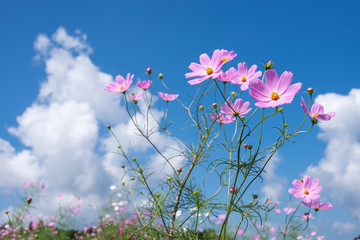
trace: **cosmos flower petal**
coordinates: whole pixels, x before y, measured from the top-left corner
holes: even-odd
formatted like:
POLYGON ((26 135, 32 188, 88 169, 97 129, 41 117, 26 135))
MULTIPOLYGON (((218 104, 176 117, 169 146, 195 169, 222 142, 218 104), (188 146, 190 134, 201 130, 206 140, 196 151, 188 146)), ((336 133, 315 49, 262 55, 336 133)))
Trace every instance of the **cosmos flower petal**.
POLYGON ((315 103, 315 105, 314 103, 311 109, 311 112, 314 114, 323 114, 324 112, 324 107, 320 104, 315 103))
POLYGON ((200 57, 200 61, 201 65, 205 67, 205 68, 211 66, 211 62, 209 56, 206 54, 201 54, 200 57))
POLYGON ((279 81, 278 90, 277 88, 277 93, 281 95, 288 89, 291 84, 293 76, 294 75, 290 72, 285 71, 280 77, 279 81))
POLYGON ((265 81, 267 86, 269 90, 269 91, 273 92, 277 92, 279 83, 279 79, 278 75, 276 71, 272 69, 270 69, 265 72, 265 81))
POLYGON ((261 81, 257 79, 254 79, 251 84, 251 87, 249 91, 250 94, 255 100, 260 101, 267 101, 271 100, 270 95, 271 97, 271 93, 266 85, 261 81))

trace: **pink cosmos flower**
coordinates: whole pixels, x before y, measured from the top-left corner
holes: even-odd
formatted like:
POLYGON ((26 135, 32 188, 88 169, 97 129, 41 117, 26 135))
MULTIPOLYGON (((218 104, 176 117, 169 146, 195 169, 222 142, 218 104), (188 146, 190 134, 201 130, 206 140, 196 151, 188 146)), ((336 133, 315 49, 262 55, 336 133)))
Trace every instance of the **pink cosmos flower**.
POLYGON ((136 103, 144 97, 144 92, 140 92, 142 93, 139 93, 136 97, 134 93, 128 95, 130 99, 131 99, 134 104, 138 104, 136 103))
POLYGON ((151 86, 152 82, 153 81, 149 80, 147 81, 137 82, 137 86, 142 89, 145 90, 149 88, 151 86))
POLYGON ((294 97, 299 91, 301 87, 302 83, 297 83, 290 86, 292 81, 293 73, 285 71, 281 76, 280 80, 275 70, 271 69, 265 72, 265 79, 266 85, 258 79, 254 79, 251 81, 249 93, 254 99, 258 101, 255 105, 259 107, 264 108, 275 107, 283 104, 287 104, 291 103, 294 97))
POLYGON ((305 213, 300 217, 304 220, 308 220, 312 218, 312 214, 310 213, 305 213))
POLYGON ((234 59, 237 55, 238 54, 234 54, 234 51, 230 51, 230 52, 224 49, 220 50, 221 52, 221 57, 220 59, 222 63, 225 63, 230 61, 234 59))
POLYGON ((321 191, 322 187, 318 186, 319 182, 319 181, 316 177, 311 183, 311 180, 309 176, 305 175, 303 179, 295 179, 292 183, 295 187, 297 189, 290 188, 288 191, 289 193, 294 195, 297 199, 302 199, 305 204, 310 202, 320 197, 321 196, 317 194, 321 191))
POLYGON ((240 236, 243 234, 243 230, 239 228, 238 232, 237 230, 237 235, 240 236))
POLYGON ((178 96, 180 94, 168 94, 160 92, 158 92, 158 93, 161 98, 167 102, 169 102, 175 100, 178 96))
POLYGON ((225 73, 221 73, 218 77, 218 79, 224 83, 230 82, 234 80, 238 75, 238 73, 236 69, 232 67, 233 68, 231 68, 227 71, 225 73))
POLYGON ((221 124, 227 124, 232 122, 236 120, 234 117, 226 115, 222 113, 218 113, 216 116, 216 117, 212 114, 209 116, 213 119, 214 119, 221 124))
POLYGON ((287 214, 289 214, 295 211, 296 209, 297 208, 287 207, 282 209, 285 210, 283 211, 287 214))
POLYGON ((231 82, 234 84, 242 85, 241 86, 241 90, 244 91, 248 89, 250 81, 257 79, 260 81, 259 78, 262 74, 262 72, 260 71, 255 72, 257 68, 257 66, 256 65, 252 65, 250 69, 248 71, 247 64, 244 62, 238 64, 238 76, 231 82))
POLYGON ((116 76, 116 83, 111 83, 113 82, 108 83, 104 89, 106 91, 117 93, 125 93, 128 89, 132 83, 134 75, 131 75, 130 77, 130 73, 128 73, 126 79, 126 80, 120 75, 116 76))
POLYGON ((223 55, 221 50, 218 49, 214 51, 211 60, 207 54, 201 54, 200 57, 200 63, 202 64, 192 63, 190 64, 189 68, 192 72, 184 74, 186 78, 189 78, 198 77, 198 78, 188 81, 189 84, 193 85, 198 84, 206 80, 207 79, 212 78, 214 79, 218 77, 222 72, 221 68, 225 62, 222 62, 221 59, 223 55))
POLYGON ((232 185, 229 189, 230 193, 233 193, 233 191, 235 195, 238 191, 238 190, 235 186, 235 189, 232 185))
POLYGON ((318 104, 313 104, 312 108, 311 106, 311 112, 308 108, 302 96, 301 105, 304 110, 306 114, 307 111, 307 114, 310 118, 320 120, 327 121, 329 120, 337 114, 334 112, 324 113, 324 108, 322 105, 318 104))
POLYGON ((239 116, 247 114, 253 108, 248 108, 250 104, 248 101, 244 103, 245 102, 241 99, 239 98, 235 100, 235 104, 230 101, 221 106, 221 112, 225 114, 235 116, 239 116))
POLYGON ((333 208, 333 205, 330 203, 322 203, 321 205, 320 201, 316 200, 311 201, 313 202, 307 203, 304 202, 305 205, 309 207, 314 209, 315 211, 322 210, 329 210, 333 208))
POLYGON ((276 209, 272 212, 274 212, 274 214, 280 214, 281 212, 281 210, 280 209, 276 209))

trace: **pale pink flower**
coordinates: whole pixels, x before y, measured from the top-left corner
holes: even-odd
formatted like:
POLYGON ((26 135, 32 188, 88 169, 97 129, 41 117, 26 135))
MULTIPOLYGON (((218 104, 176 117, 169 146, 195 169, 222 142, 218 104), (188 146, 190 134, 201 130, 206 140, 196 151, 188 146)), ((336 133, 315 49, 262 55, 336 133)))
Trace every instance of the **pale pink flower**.
POLYGON ((237 230, 237 235, 240 236, 243 234, 243 230, 239 228, 238 232, 237 230))
POLYGON ((59 199, 60 198, 64 197, 64 195, 62 194, 58 194, 59 199))
POLYGON ((221 107, 221 112, 228 115, 237 116, 241 116, 247 114, 253 108, 248 108, 250 104, 248 101, 244 103, 245 102, 241 99, 239 98, 235 100, 235 104, 230 101, 226 102, 224 106, 223 104, 221 107))
POLYGON ((126 80, 120 75, 116 76, 116 83, 111 83, 113 82, 108 83, 104 89, 106 91, 117 93, 125 93, 131 85, 133 80, 134 75, 131 75, 130 77, 130 73, 128 73, 126 79, 126 80))
POLYGON ((139 93, 136 97, 134 93, 128 95, 130 99, 135 104, 144 97, 144 92, 140 92, 142 93, 139 93))
POLYGON ((312 214, 310 213, 305 213, 300 217, 304 220, 308 220, 312 218, 312 214))
POLYGON ((221 68, 225 62, 221 62, 222 55, 222 51, 218 49, 214 51, 211 60, 207 54, 201 54, 200 57, 200 64, 195 63, 191 63, 189 67, 189 68, 192 72, 184 74, 186 78, 189 78, 198 77, 198 78, 188 81, 189 84, 193 85, 198 84, 210 78, 216 79, 222 72, 221 68))
POLYGON ((247 64, 244 62, 238 64, 238 76, 231 82, 234 84, 241 85, 241 90, 244 91, 248 89, 250 84, 252 80, 257 79, 259 80, 259 78, 262 74, 261 70, 256 72, 257 67, 256 65, 252 65, 248 71, 247 64))
POLYGON ((258 79, 254 79, 251 81, 249 93, 256 101, 258 101, 255 105, 261 108, 265 108, 274 107, 285 104, 291 103, 294 97, 299 91, 302 84, 298 83, 291 85, 293 74, 290 72, 285 71, 279 78, 275 70, 271 69, 265 72, 265 80, 266 84, 258 79))
POLYGON ((310 118, 320 120, 327 121, 329 120, 337 114, 334 112, 324 113, 324 107, 320 104, 313 104, 311 108, 311 111, 309 110, 303 98, 302 97, 301 104, 301 105, 305 112, 310 118))
POLYGON ((305 205, 309 207, 314 209, 315 211, 322 210, 329 210, 333 208, 333 205, 330 203, 320 203, 320 201, 316 200, 311 201, 310 203, 306 203, 304 202, 305 205))
POLYGON ((219 51, 221 51, 221 57, 220 59, 222 63, 225 63, 230 61, 234 59, 237 55, 237 54, 233 52, 235 51, 230 51, 223 49, 219 51))
POLYGON ((274 212, 274 214, 280 214, 281 212, 281 210, 280 209, 276 209, 272 212, 274 212))
POLYGON ((289 214, 295 211, 296 209, 297 208, 287 207, 282 209, 284 210, 283 211, 287 214, 289 214))
POLYGON ((174 100, 180 95, 178 94, 168 94, 160 92, 158 92, 159 96, 164 100, 167 102, 169 102, 174 100))
POLYGON ((316 199, 320 197, 321 196, 317 194, 321 191, 322 187, 318 186, 319 182, 319 181, 316 177, 311 183, 311 180, 309 176, 305 175, 303 179, 295 179, 292 183, 295 187, 297 189, 290 188, 288 191, 289 193, 294 195, 296 198, 301 199, 305 203, 310 203, 311 201, 316 199))
POLYGON ((309 234, 312 236, 316 236, 317 232, 315 231, 313 231, 309 234))
POLYGON ((269 231, 273 234, 275 234, 276 233, 276 229, 274 227, 270 227, 269 231))
POLYGON ((232 67, 233 68, 231 68, 224 73, 221 73, 218 77, 218 79, 224 83, 230 82, 234 80, 238 75, 238 73, 236 69, 232 67))
POLYGON ((137 86, 142 89, 145 90, 149 88, 151 86, 152 82, 153 81, 149 80, 147 81, 137 82, 137 86))
POLYGON ((232 122, 236 120, 234 117, 227 115, 226 115, 222 113, 218 113, 216 116, 216 117, 212 114, 210 114, 210 116, 213 120, 214 119, 221 124, 227 124, 232 122))

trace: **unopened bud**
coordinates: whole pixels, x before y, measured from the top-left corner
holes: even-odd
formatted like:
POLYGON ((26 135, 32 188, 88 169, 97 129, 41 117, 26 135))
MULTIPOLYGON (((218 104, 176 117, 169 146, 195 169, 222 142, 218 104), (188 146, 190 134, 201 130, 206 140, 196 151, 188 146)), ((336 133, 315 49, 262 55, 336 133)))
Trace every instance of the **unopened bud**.
POLYGON ((125 165, 123 164, 120 166, 123 168, 125 168, 125 165))
POLYGON ((199 191, 197 190, 192 193, 195 195, 199 195, 199 191))
POLYGON ((308 95, 309 94, 313 94, 314 90, 312 87, 309 87, 307 90, 308 95))
POLYGON ((163 79, 163 74, 161 73, 159 73, 158 76, 159 79, 163 79))
POLYGON ((245 116, 240 116, 240 120, 244 121, 245 120, 245 116))
POLYGON ((249 201, 249 204, 252 205, 253 205, 253 201, 249 201))
POLYGON ((34 236, 35 239, 39 239, 39 237, 36 233, 34 236))
POLYGON ((177 168, 177 172, 181 173, 182 172, 182 168, 178 167, 180 168, 177 168))
POLYGON ((314 118, 311 119, 313 120, 311 120, 313 124, 317 124, 318 122, 318 118, 317 120, 314 116, 314 118))
POLYGON ((284 123, 284 127, 287 127, 289 125, 286 123, 284 123))
POLYGON ((29 197, 29 199, 28 197, 26 201, 29 205, 32 201, 32 198, 29 197))
POLYGON ((118 149, 121 149, 121 145, 118 145, 118 149))
POLYGON ((5 211, 6 216, 9 212, 10 211, 5 211))
POLYGON ((264 65, 266 71, 267 70, 272 69, 272 67, 274 63, 270 60, 264 65))
POLYGON ((147 68, 146 72, 147 74, 151 74, 152 73, 152 69, 151 68, 147 68))
POLYGON ((136 161, 136 157, 134 157, 133 156, 132 161, 136 161))
POLYGON ((246 144, 243 144, 244 149, 245 148, 248 148, 248 144, 244 143, 246 144))
POLYGON ((283 108, 279 108, 277 111, 280 113, 284 112, 283 111, 283 108))
POLYGON ((217 103, 213 103, 212 106, 213 108, 217 108, 218 104, 217 106, 217 103))
POLYGON ((208 132, 210 130, 207 128, 205 128, 205 131, 208 132))
POLYGON ((131 180, 135 180, 135 177, 131 177, 131 180))
POLYGON ((251 150, 253 146, 252 145, 248 145, 248 149, 250 149, 251 150))
POLYGON ((236 92, 232 92, 230 93, 231 97, 235 97, 236 96, 236 92))
POLYGON ((125 185, 125 182, 122 182, 122 185, 125 185))
POLYGON ((156 193, 155 195, 157 198, 161 196, 161 194, 160 193, 156 193))
POLYGON ((111 130, 109 129, 111 129, 111 125, 107 125, 107 127, 106 125, 107 129, 111 130))
POLYGON ((202 104, 199 108, 200 110, 204 110, 204 106, 202 104))
POLYGON ((173 180, 172 179, 172 177, 170 176, 166 179, 169 181, 173 180))
POLYGON ((258 198, 258 195, 257 194, 253 194, 253 198, 256 199, 258 198))

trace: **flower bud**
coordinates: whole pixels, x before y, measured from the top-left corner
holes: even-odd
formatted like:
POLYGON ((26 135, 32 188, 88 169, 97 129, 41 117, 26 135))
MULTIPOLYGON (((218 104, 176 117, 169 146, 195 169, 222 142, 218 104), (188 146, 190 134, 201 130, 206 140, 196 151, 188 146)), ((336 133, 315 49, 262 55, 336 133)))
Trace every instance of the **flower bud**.
POLYGON ((240 116, 240 120, 244 121, 245 120, 245 116, 240 116))
POLYGON ((111 129, 111 125, 107 125, 107 127, 106 125, 107 129, 111 130, 109 129, 111 129))
POLYGON ((254 199, 257 199, 258 197, 258 195, 256 194, 254 194, 252 195, 254 199))
POLYGON ((210 130, 207 128, 205 128, 205 131, 208 132, 210 130))
POLYGON ((9 212, 10 211, 5 211, 6 216, 9 212))
POLYGON ((122 182, 122 185, 125 185, 125 182, 122 182))
POLYGON ((253 146, 252 145, 248 145, 248 149, 250 149, 251 150, 253 146))
POLYGON ((199 191, 197 190, 192 193, 195 195, 199 195, 199 191))
POLYGON ((158 76, 159 79, 163 79, 163 74, 161 73, 159 73, 158 76))
POLYGON ((286 123, 284 123, 284 127, 287 127, 289 125, 286 123))
POLYGON ((235 187, 231 186, 229 189, 230 193, 232 193, 236 194, 238 191, 239 190, 235 187))
POLYGON ((173 180, 172 179, 172 177, 170 176, 166 179, 169 181, 173 180))
POLYGON ((253 201, 249 201, 249 204, 252 205, 253 205, 253 201))
POLYGON ((29 204, 32 202, 32 198, 29 197, 29 199, 28 197, 26 201, 28 205, 29 204))
POLYGON ((312 87, 309 87, 307 90, 308 95, 309 94, 313 94, 314 90, 312 87))
POLYGON ((181 173, 182 172, 182 168, 178 167, 180 168, 177 168, 177 172, 181 173))
POLYGON ((136 161, 136 157, 134 157, 133 156, 132 161, 136 161))
POLYGON ((121 149, 121 145, 118 145, 118 149, 121 149))
POLYGON ((151 68, 147 68, 146 72, 147 74, 151 74, 152 73, 152 69, 151 68))
POLYGON ((236 92, 232 92, 230 93, 231 97, 235 97, 236 96, 236 92))
POLYGON ((284 112, 283 111, 283 108, 279 108, 277 111, 280 113, 284 112))
POLYGON ((156 193, 155 195, 157 198, 161 196, 161 194, 160 193, 156 193))
POLYGON ((120 166, 123 168, 125 168, 125 165, 123 164, 120 166))
POLYGON ((131 180, 135 180, 135 177, 131 177, 131 180))
POLYGON ((313 124, 317 124, 318 122, 318 118, 317 120, 314 116, 314 118, 311 119, 313 120, 311 120, 313 124))
POLYGON ((245 148, 248 148, 248 144, 244 143, 246 144, 243 144, 244 149, 245 148))
POLYGON ((34 236, 35 239, 39 239, 39 237, 36 233, 34 236))
POLYGON ((202 104, 199 108, 200 110, 204 110, 204 106, 202 104))
POLYGON ((213 108, 217 108, 218 104, 217 106, 217 103, 213 103, 212 106, 213 108))
POLYGON ((266 71, 267 70, 272 69, 272 67, 274 63, 270 60, 264 65, 266 71))

